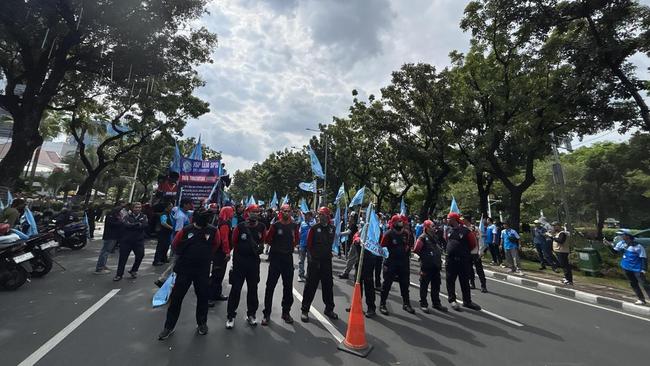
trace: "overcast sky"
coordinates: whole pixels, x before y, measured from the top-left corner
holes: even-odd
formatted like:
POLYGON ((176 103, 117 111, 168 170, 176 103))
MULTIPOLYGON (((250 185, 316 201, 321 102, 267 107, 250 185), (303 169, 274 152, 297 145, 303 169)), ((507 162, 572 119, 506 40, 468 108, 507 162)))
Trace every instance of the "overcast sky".
MULTIPOLYGON (((217 0, 210 3, 209 13, 200 22, 219 36, 219 46, 213 54, 214 63, 200 67, 200 75, 208 84, 196 93, 210 104, 211 112, 189 123, 184 132, 186 136, 202 136, 202 140, 212 148, 223 152, 224 161, 230 171, 249 168, 253 163, 263 161, 272 151, 306 144, 312 133, 304 128, 316 128, 319 123, 330 123, 333 116, 345 116, 352 100, 351 91, 356 88, 364 97, 369 94, 379 95, 379 89, 388 84, 391 72, 408 62, 426 62, 441 68, 448 65, 448 53, 454 50, 467 51, 469 36, 458 29, 466 1, 456 0, 217 0)), ((646 57, 637 59, 648 80, 647 69, 650 65, 646 57)), ((595 140, 621 139, 615 134, 595 136, 595 140)))

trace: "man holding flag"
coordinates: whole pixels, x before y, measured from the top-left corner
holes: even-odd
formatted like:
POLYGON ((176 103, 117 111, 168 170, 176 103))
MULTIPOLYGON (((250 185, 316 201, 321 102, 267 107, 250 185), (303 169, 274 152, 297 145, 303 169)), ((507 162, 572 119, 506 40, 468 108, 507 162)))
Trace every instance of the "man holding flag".
MULTIPOLYGON (((300 235, 299 258, 299 277, 298 282, 305 282, 306 279, 305 274, 304 264, 307 257, 307 239, 310 228, 315 224, 313 217, 313 213, 310 211, 306 211, 304 214, 304 219, 300 225, 300 235)), ((301 203, 305 203, 304 201, 301 203)))

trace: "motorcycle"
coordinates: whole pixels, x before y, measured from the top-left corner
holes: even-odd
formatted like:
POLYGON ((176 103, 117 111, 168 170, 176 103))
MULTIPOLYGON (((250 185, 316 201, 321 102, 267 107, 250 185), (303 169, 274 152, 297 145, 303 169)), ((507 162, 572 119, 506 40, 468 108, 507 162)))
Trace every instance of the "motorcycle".
POLYGON ((18 242, 0 244, 0 287, 6 290, 16 290, 26 282, 32 269, 29 261, 35 257, 31 252, 26 250, 26 244, 22 241, 16 241, 18 242))
POLYGON ((51 251, 60 245, 55 239, 54 230, 52 229, 30 239, 25 242, 26 250, 30 251, 35 256, 30 261, 31 269, 31 276, 36 278, 43 277, 52 270, 53 262, 51 251))
POLYGON ((55 237, 60 247, 65 247, 69 248, 73 250, 79 250, 86 246, 88 238, 87 237, 87 228, 85 224, 81 223, 72 223, 74 224, 69 224, 57 229, 55 232, 55 237))

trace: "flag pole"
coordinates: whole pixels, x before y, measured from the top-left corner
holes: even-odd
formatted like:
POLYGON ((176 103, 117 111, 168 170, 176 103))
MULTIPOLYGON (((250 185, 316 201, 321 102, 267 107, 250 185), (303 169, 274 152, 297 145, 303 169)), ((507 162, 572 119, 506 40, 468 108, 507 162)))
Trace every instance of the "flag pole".
POLYGON ((317 191, 317 179, 315 179, 314 182, 314 211, 317 212, 318 208, 318 203, 317 196, 318 198, 317 191))

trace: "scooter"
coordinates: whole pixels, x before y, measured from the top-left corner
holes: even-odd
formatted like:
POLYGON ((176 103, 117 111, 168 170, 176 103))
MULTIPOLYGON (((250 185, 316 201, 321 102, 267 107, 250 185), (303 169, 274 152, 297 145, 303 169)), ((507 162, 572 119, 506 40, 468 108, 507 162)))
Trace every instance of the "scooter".
POLYGON ((31 269, 29 261, 35 257, 32 253, 26 250, 26 245, 24 241, 16 241, 18 242, 0 244, 0 288, 7 290, 16 290, 28 280, 31 269))
POLYGON ((35 256, 30 260, 31 270, 31 276, 35 278, 43 277, 44 276, 51 271, 53 264, 52 253, 50 252, 60 245, 55 239, 54 228, 30 239, 25 242, 26 250, 30 251, 35 256))
POLYGON ((88 238, 87 237, 87 227, 84 223, 76 222, 78 223, 73 223, 62 226, 57 225, 57 228, 55 232, 55 238, 58 243, 60 247, 65 247, 69 248, 73 250, 79 250, 86 246, 88 238))

